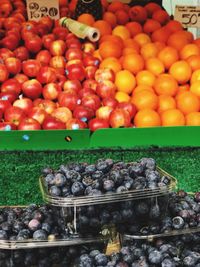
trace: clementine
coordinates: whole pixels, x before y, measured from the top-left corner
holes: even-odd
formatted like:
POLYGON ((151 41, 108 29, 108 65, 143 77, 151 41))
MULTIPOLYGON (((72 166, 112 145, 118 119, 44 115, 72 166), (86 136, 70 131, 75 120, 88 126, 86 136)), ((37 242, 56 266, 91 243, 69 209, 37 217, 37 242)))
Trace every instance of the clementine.
POLYGON ((134 125, 137 127, 153 127, 160 126, 161 124, 161 120, 159 115, 155 110, 149 109, 144 109, 137 112, 134 118, 134 125))

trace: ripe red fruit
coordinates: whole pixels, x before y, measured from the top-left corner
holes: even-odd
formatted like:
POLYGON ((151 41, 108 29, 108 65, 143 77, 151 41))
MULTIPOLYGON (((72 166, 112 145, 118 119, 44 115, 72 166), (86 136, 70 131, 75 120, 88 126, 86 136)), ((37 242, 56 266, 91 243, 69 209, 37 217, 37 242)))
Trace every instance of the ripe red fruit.
POLYGON ((12 123, 16 125, 19 125, 20 121, 25 118, 25 113, 21 108, 12 106, 7 109, 6 109, 4 113, 4 117, 5 121, 11 122, 12 123))
POLYGON ((68 78, 68 79, 72 80, 76 80, 83 81, 85 78, 85 70, 83 66, 76 64, 73 64, 69 65, 66 69, 66 74, 68 78))
POLYGON ((36 120, 32 118, 25 118, 21 120, 17 128, 19 129, 17 130, 40 130, 41 128, 41 127, 40 123, 36 120))
POLYGON ((22 66, 23 73, 29 77, 36 77, 40 70, 41 66, 40 62, 35 59, 29 59, 25 61, 23 61, 22 66))
POLYGON ((37 35, 31 35, 33 36, 29 36, 29 38, 26 38, 25 41, 25 47, 32 53, 36 53, 40 51, 42 47, 42 39, 37 35))
POLYGON ((14 53, 15 57, 22 61, 23 61, 28 59, 30 55, 29 56, 29 52, 27 48, 23 46, 21 46, 17 48, 14 50, 14 53))
POLYGON ((73 93, 61 92, 58 97, 58 102, 61 107, 66 107, 73 111, 77 106, 78 105, 80 100, 79 99, 77 95, 73 93))
POLYGON ((102 119, 98 118, 93 118, 95 119, 91 119, 88 124, 89 128, 91 131, 95 131, 99 129, 105 128, 109 128, 109 124, 107 120, 102 119))
POLYGON ((72 118, 68 120, 66 124, 66 129, 71 130, 76 130, 83 129, 87 128, 87 126, 86 122, 84 122, 79 119, 75 118, 72 118))
POLYGON ((14 94, 19 95, 21 91, 21 84, 16 80, 18 79, 12 78, 10 79, 9 79, 2 83, 1 90, 1 92, 7 92, 16 93, 14 94))
POLYGON ((37 76, 37 80, 42 84, 46 84, 48 83, 55 82, 56 80, 56 73, 54 69, 50 67, 46 66, 42 66, 44 67, 41 67, 39 72, 37 76))
POLYGON ((109 118, 109 122, 112 128, 127 127, 129 127, 131 122, 131 118, 129 112, 121 108, 118 108, 114 109, 111 113, 109 118))
POLYGON ((10 58, 5 59, 5 65, 7 69, 10 74, 14 75, 20 72, 21 70, 21 62, 18 58, 12 57, 8 57, 10 58))
POLYGON ((40 82, 35 79, 32 79, 27 81, 22 84, 22 91, 25 96, 29 98, 34 99, 38 98, 42 93, 42 86, 40 82))
POLYGON ((45 130, 53 130, 62 129, 66 129, 66 127, 65 123, 64 123, 57 119, 49 115, 50 116, 47 116, 44 120, 42 124, 42 128, 45 130))
POLYGON ((9 73, 5 65, 1 64, 0 65, 0 82, 3 82, 7 80, 9 76, 9 73))

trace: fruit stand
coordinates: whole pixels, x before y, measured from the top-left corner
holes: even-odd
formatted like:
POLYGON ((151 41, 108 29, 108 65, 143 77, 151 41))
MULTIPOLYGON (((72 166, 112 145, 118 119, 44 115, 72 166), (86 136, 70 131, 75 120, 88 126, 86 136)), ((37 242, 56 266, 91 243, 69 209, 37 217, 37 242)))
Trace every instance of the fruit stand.
POLYGON ((48 1, 0 0, 0 267, 52 267, 56 266, 83 267, 109 266, 114 267, 169 267, 200 266, 200 172, 199 167, 200 143, 200 40, 187 27, 168 13, 169 6, 162 6, 162 1, 93 1, 71 0, 48 1))

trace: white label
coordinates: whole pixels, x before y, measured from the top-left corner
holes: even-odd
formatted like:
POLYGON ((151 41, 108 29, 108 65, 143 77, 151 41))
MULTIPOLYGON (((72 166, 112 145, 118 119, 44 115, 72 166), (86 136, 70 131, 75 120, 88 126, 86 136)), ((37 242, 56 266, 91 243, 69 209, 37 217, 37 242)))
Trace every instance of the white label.
POLYGON ((182 23, 183 27, 186 28, 191 27, 196 28, 200 28, 200 6, 181 6, 177 5, 175 8, 175 10, 174 19, 177 20, 182 23))
POLYGON ((59 4, 58 0, 26 0, 27 4, 27 8, 28 18, 29 20, 33 20, 37 21, 41 19, 42 17, 47 16, 54 20, 56 20, 60 18, 59 11, 59 4))

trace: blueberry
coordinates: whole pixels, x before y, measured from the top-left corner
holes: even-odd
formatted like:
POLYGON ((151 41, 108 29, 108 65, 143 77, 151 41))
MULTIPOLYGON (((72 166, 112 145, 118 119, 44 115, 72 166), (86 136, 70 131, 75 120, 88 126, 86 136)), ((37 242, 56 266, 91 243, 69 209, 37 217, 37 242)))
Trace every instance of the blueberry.
POLYGON ((103 182, 101 180, 95 179, 92 184, 92 186, 91 184, 92 189, 96 189, 101 190, 103 185, 103 182))
POLYGON ((85 169, 85 173, 87 174, 91 174, 95 172, 96 170, 96 166, 93 164, 86 166, 85 169))
POLYGON ((138 176, 143 174, 144 170, 144 166, 138 163, 136 163, 132 164, 131 166, 129 166, 128 170, 130 177, 134 178, 138 176))
POLYGON ((83 185, 86 187, 92 185, 93 181, 92 177, 89 175, 85 175, 82 180, 83 185))
POLYGON ((156 169, 156 163, 154 159, 150 158, 142 158, 139 162, 147 168, 147 169, 154 170, 156 169))
POLYGON ((153 250, 149 253, 148 258, 150 263, 153 264, 161 264, 161 263, 163 259, 163 257, 160 251, 157 250, 153 250))
POLYGON ((124 182, 123 183, 123 184, 127 190, 131 190, 133 186, 134 182, 132 178, 127 178, 129 177, 125 178, 124 182))
POLYGON ((66 187, 62 187, 61 192, 62 190, 62 196, 65 197, 69 197, 71 195, 71 191, 70 188, 65 186, 66 187))
POLYGON ((75 182, 72 184, 71 191, 74 196, 78 196, 83 195, 83 194, 85 190, 85 189, 82 183, 80 182, 75 182))
POLYGON ((102 192, 100 190, 96 189, 92 189, 88 195, 89 196, 97 196, 95 197, 100 196, 102 195, 102 192))
POLYGON ((51 173, 47 174, 47 175, 44 179, 44 180, 47 184, 48 185, 54 185, 54 174, 52 173, 51 173))
POLYGON ((183 228, 185 223, 183 218, 179 216, 177 216, 172 219, 172 224, 173 228, 179 230, 183 228))
POLYGON ((31 234, 29 230, 28 229, 24 229, 22 230, 18 233, 16 240, 17 238, 18 242, 20 240, 25 240, 30 238, 31 234))
POLYGON ((92 186, 89 186, 85 189, 84 194, 85 195, 89 195, 93 190, 92 186))
POLYGON ((200 192, 199 192, 195 193, 195 194, 194 198, 196 202, 200 203, 200 192))
POLYGON ((7 240, 8 239, 8 235, 7 235, 6 231, 2 230, 0 230, 0 240, 7 240))
POLYGON ((42 172, 43 175, 47 175, 53 173, 53 170, 49 167, 45 167, 47 168, 43 168, 41 172, 42 172))
POLYGON ((184 258, 183 261, 183 265, 186 266, 191 267, 196 266, 196 264, 198 259, 196 257, 188 256, 184 258))
POLYGON ((59 187, 63 187, 65 185, 66 181, 66 177, 61 173, 56 173, 54 177, 54 184, 59 187))
POLYGON ((24 228, 24 224, 20 221, 16 220, 13 225, 13 232, 16 233, 17 233, 24 228))
POLYGON ((122 220, 122 216, 119 211, 114 211, 111 213, 112 221, 115 225, 116 224, 121 222, 122 220))
POLYGON ((81 176, 79 172, 73 170, 69 170, 66 174, 66 178, 70 180, 74 183, 74 182, 78 182, 81 181, 81 176))
POLYGON ((147 169, 145 172, 146 178, 148 181, 149 182, 158 182, 160 179, 160 175, 158 171, 155 171, 147 169))
POLYGON ((103 210, 100 216, 101 222, 103 224, 107 224, 110 220, 110 216, 111 216, 109 212, 105 210, 103 210))
POLYGON ((114 189, 115 185, 114 181, 112 180, 105 180, 103 183, 103 189, 106 191, 112 191, 114 189))
POLYGON ((80 265, 78 266, 85 267, 93 267, 93 262, 92 258, 88 255, 87 254, 83 254, 82 256, 81 254, 79 261, 80 261, 80 265))
POLYGON ((36 240, 46 240, 47 238, 47 233, 45 231, 40 229, 40 230, 35 231, 33 234, 33 239, 36 240))
POLYGON ((60 165, 59 170, 58 171, 64 174, 65 176, 69 170, 68 166, 66 165, 60 165))
POLYGON ((51 231, 51 227, 49 223, 44 223, 46 222, 42 223, 41 228, 43 230, 48 233, 52 232, 51 231))
POLYGON ((102 179, 104 174, 102 173, 104 172, 98 170, 96 171, 93 173, 92 172, 92 177, 94 180, 98 179, 102 179))
POLYGON ((135 208, 138 215, 147 215, 149 212, 149 207, 146 201, 141 201, 137 203, 135 208))
POLYGON ((127 191, 126 187, 124 186, 120 186, 116 189, 116 193, 122 193, 127 191))
POLYGON ((146 188, 146 181, 145 177, 141 176, 139 176, 134 180, 133 185, 132 187, 137 190, 143 189, 146 188))
POLYGON ((87 216, 80 216, 79 218, 79 222, 81 226, 87 226, 89 224, 89 220, 87 216))
POLYGON ((12 229, 12 224, 9 223, 5 221, 6 222, 3 222, 0 226, 1 230, 3 230, 7 232, 8 233, 10 233, 12 229))
POLYGON ((151 219, 156 219, 160 217, 161 215, 160 209, 159 205, 155 205, 150 208, 150 212, 149 215, 151 219))
POLYGON ((41 226, 40 222, 38 221, 39 220, 33 219, 29 222, 28 227, 31 231, 35 231, 39 229, 41 226))
POLYGON ((100 160, 97 161, 96 165, 96 169, 103 172, 103 173, 107 173, 110 169, 112 167, 108 164, 109 163, 105 161, 100 159, 100 160))
POLYGON ((95 260, 97 267, 98 265, 105 266, 106 266, 108 261, 108 259, 106 255, 102 253, 99 253, 99 254, 95 256, 95 260))
POLYGON ((111 170, 110 174, 109 172, 110 179, 114 181, 116 185, 116 186, 120 186, 122 183, 124 179, 119 170, 111 170))
POLYGON ((132 218, 133 216, 133 210, 131 209, 124 209, 126 210, 122 210, 121 213, 123 220, 128 220, 132 218))
POLYGON ((116 252, 115 252, 113 253, 112 253, 110 257, 111 261, 117 263, 120 259, 121 258, 120 253, 116 252))
POLYGON ((89 255, 90 257, 95 258, 99 253, 100 255, 100 251, 98 250, 92 250, 89 255))
POLYGON ((61 196, 62 192, 61 193, 61 189, 56 186, 51 186, 49 190, 49 192, 51 196, 55 196, 56 197, 61 196))

